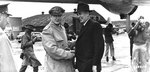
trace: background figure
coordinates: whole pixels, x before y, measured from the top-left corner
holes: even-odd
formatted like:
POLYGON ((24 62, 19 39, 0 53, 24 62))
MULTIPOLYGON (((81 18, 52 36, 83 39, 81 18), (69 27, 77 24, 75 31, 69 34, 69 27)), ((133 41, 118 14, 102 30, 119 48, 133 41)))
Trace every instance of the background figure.
POLYGON ((149 24, 145 23, 143 19, 145 18, 143 16, 139 16, 141 17, 139 18, 137 23, 136 24, 132 29, 132 31, 131 29, 128 33, 130 34, 133 30, 135 33, 133 40, 134 41, 133 44, 133 48, 134 46, 133 50, 133 54, 136 54, 134 53, 137 51, 141 52, 139 51, 144 51, 146 55, 142 55, 142 53, 138 53, 138 56, 136 57, 136 55, 131 56, 133 57, 132 58, 133 63, 135 60, 138 60, 138 63, 137 61, 138 65, 139 65, 146 62, 143 61, 148 61, 149 57, 147 56, 149 56, 148 52, 149 48, 149 43, 150 35, 149 28, 149 24), (141 57, 139 56, 146 56, 146 57, 142 59, 144 60, 139 60, 141 57), (140 58, 136 58, 138 57, 140 58))
POLYGON ((68 23, 64 23, 64 26, 66 30, 66 33, 69 32, 69 27, 68 23))
POLYGON ((67 35, 67 37, 69 41, 76 40, 76 35, 73 31, 69 31, 67 35))
POLYGON ((97 22, 91 19, 90 20, 90 15, 88 14, 92 11, 89 10, 89 5, 84 3, 79 3, 77 8, 77 12, 81 23, 82 24, 84 25, 82 27, 79 35, 76 42, 76 47, 75 45, 76 49, 75 51, 76 61, 76 68, 77 68, 79 72, 100 72, 101 70, 101 60, 103 55, 104 49, 104 44, 103 33, 101 25, 97 22))
POLYGON ((74 32, 68 29, 70 28, 68 24, 69 23, 64 23, 65 31, 66 29, 67 39, 70 41, 72 41, 72 39, 75 40, 76 38, 76 36, 74 32))
POLYGON ((110 22, 106 28, 105 27, 104 33, 106 45, 106 49, 105 54, 107 63, 109 61, 108 52, 109 54, 109 50, 110 48, 110 53, 113 61, 115 61, 116 60, 114 56, 114 47, 113 42, 114 40, 112 36, 113 28, 113 26, 110 22))
MULTIPOLYGON (((134 43, 133 39, 135 35, 135 31, 131 31, 128 35, 130 40, 130 56, 132 61, 132 57, 133 47, 133 43, 134 43)), ((130 31, 135 25, 134 21, 131 25, 132 27, 131 26, 130 31)))
POLYGON ((147 41, 147 45, 145 46, 147 46, 147 50, 146 50, 148 54, 149 58, 150 57, 149 53, 150 43, 150 23, 149 22, 145 22, 146 27, 145 31, 146 29, 145 33, 146 32, 147 41))
POLYGON ((73 64, 72 60, 74 56, 74 53, 71 52, 74 50, 70 50, 70 48, 68 46, 68 42, 66 34, 65 29, 62 25, 62 23, 61 25, 62 16, 65 11, 64 9, 58 6, 54 6, 56 7, 51 8, 49 12, 49 13, 51 16, 51 20, 49 24, 43 29, 42 36, 42 43, 46 52, 45 63, 46 64, 45 67, 45 72, 74 72, 73 64))
POLYGON ((42 65, 41 64, 36 57, 34 53, 33 44, 35 43, 36 39, 36 37, 35 37, 32 39, 31 33, 34 29, 35 28, 31 25, 26 25, 25 28, 26 28, 25 33, 22 38, 21 44, 22 54, 22 58, 23 60, 22 65, 19 72, 25 72, 26 69, 28 65, 32 66, 33 68, 33 72, 38 72, 38 66, 42 65))
POLYGON ((4 31, 5 28, 8 23, 7 18, 8 18, 10 14, 6 13, 9 11, 7 11, 8 9, 7 8, 8 4, 4 4, 6 5, 0 5, 0 72, 17 72, 16 68, 12 54, 12 49, 11 51, 12 48, 11 43, 6 34, 4 31))

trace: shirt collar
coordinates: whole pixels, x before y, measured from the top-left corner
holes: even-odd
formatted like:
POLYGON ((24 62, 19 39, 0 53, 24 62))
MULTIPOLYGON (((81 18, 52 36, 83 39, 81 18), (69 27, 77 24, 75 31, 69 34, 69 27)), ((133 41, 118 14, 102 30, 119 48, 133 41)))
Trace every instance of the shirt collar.
POLYGON ((57 25, 52 22, 50 22, 50 25, 56 29, 58 30, 62 30, 63 28, 64 27, 60 24, 61 25, 57 25))
POLYGON ((85 20, 85 24, 84 22, 83 26, 87 25, 86 24, 89 20, 88 18, 86 22, 85 20))
POLYGON ((5 34, 4 30, 0 27, 0 35, 1 35, 5 34))
POLYGON ((60 24, 58 25, 51 21, 50 24, 52 24, 57 27, 62 27, 62 24, 60 24))

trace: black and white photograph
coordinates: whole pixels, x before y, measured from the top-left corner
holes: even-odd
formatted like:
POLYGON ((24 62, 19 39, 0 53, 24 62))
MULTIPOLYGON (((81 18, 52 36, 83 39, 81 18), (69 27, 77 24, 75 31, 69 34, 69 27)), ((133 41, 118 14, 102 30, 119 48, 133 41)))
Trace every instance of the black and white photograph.
POLYGON ((149 72, 150 70, 150 9, 150 0, 0 0, 0 72, 149 72))

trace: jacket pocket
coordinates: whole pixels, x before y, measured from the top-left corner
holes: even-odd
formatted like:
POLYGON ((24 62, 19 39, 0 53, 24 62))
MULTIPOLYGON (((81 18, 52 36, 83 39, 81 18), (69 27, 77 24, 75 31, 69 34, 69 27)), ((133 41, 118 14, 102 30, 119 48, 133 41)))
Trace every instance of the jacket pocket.
POLYGON ((63 39, 59 34, 55 33, 54 32, 54 37, 57 42, 59 42, 63 41, 63 39))

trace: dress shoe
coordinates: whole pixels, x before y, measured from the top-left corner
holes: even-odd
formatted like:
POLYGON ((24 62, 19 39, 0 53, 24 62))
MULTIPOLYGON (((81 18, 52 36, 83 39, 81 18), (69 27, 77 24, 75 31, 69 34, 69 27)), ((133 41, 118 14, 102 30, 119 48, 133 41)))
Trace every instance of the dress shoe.
POLYGON ((116 61, 115 57, 113 55, 112 60, 115 61, 116 61))
POLYGON ((108 62, 109 61, 109 57, 106 57, 106 61, 108 62))

